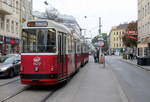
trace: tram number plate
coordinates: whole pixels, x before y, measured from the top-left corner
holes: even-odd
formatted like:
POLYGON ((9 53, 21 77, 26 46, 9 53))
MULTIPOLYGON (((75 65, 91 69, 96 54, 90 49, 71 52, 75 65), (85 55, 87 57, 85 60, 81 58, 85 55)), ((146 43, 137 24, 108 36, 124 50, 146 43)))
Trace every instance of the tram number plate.
POLYGON ((32 82, 39 82, 39 80, 37 79, 32 79, 32 82))

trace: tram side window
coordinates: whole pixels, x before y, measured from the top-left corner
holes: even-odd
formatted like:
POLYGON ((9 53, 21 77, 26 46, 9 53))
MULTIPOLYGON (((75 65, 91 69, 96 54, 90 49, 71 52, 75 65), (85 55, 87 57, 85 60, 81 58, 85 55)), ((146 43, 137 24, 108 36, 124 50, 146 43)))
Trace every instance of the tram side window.
POLYGON ((71 35, 68 40, 68 53, 71 53, 72 51, 72 44, 71 35))
POLYGON ((47 49, 46 47, 47 52, 51 52, 55 53, 56 51, 56 33, 55 32, 51 32, 51 30, 48 30, 47 41, 47 49))
POLYGON ((71 45, 72 54, 74 51, 74 47, 75 49, 74 45, 74 41, 73 36, 71 40, 72 44, 71 43, 72 47, 71 45))
POLYGON ((80 53, 81 48, 80 47, 80 43, 77 43, 77 53, 80 53))

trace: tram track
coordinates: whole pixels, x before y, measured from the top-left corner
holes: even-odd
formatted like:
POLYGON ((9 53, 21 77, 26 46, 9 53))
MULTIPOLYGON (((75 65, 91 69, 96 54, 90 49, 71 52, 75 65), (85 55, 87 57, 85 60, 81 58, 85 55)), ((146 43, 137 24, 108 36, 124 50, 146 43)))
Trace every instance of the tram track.
POLYGON ((45 102, 54 94, 56 90, 51 91, 48 95, 47 94, 45 98, 40 101, 41 102, 45 102))
POLYGON ((60 84, 62 85, 57 85, 48 87, 38 86, 26 86, 17 91, 14 91, 16 92, 9 95, 5 96, 4 97, 0 99, 0 102, 12 102, 12 101, 16 102, 20 102, 20 100, 26 100, 26 101, 28 100, 30 102, 30 101, 35 102, 47 102, 55 92, 58 92, 56 91, 62 88, 65 88, 63 87, 67 84, 60 84))
POLYGON ((18 95, 23 92, 29 88, 29 86, 26 87, 18 91, 13 94, 6 97, 0 100, 0 102, 4 102, 18 95))
POLYGON ((46 102, 59 88, 60 87, 53 88, 55 89, 47 88, 46 88, 48 91, 45 90, 45 88, 42 89, 44 90, 40 89, 36 89, 39 87, 27 86, 26 87, 16 92, 15 93, 5 97, 5 98, 0 99, 0 102, 10 102, 14 101, 17 102, 21 102, 17 99, 26 100, 26 99, 30 102, 46 102), (23 96, 26 95, 25 97, 23 96), (36 101, 35 99, 36 96, 36 101), (39 93, 40 91, 40 95, 39 93), (31 97, 32 95, 32 99, 31 97), (43 97, 45 98, 42 98, 43 97))
POLYGON ((2 84, 0 84, 0 87, 2 87, 10 84, 18 81, 20 79, 16 79, 2 84))
POLYGON ((54 86, 56 87, 52 90, 51 91, 48 95, 47 95, 39 102, 47 102, 47 101, 56 91, 61 89, 65 87, 68 83, 61 83, 61 84, 54 86))

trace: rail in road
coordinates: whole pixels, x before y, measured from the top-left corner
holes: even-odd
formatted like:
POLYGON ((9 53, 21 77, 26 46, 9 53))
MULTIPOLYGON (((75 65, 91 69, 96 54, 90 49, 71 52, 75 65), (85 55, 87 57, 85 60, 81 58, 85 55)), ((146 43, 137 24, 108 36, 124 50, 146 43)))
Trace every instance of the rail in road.
POLYGON ((0 85, 4 87, 0 87, 0 88, 4 89, 2 88, 7 89, 11 91, 11 93, 9 94, 3 94, 6 92, 1 92, 0 94, 4 96, 1 96, 0 101, 1 102, 12 102, 12 101, 16 102, 20 102, 20 100, 26 100, 34 102, 45 102, 58 90, 65 87, 65 85, 69 82, 65 83, 62 83, 57 85, 51 86, 43 86, 45 87, 41 86, 22 86, 19 82, 15 82, 19 80, 20 79, 17 79, 13 80, 9 82, 2 85, 0 85), (15 92, 14 90, 10 90, 10 89, 14 88, 11 86, 17 86, 15 92), (19 87, 21 88, 18 88, 19 87))
POLYGON ((9 81, 2 84, 0 84, 0 87, 8 85, 15 82, 19 81, 19 79, 14 79, 16 80, 9 81))

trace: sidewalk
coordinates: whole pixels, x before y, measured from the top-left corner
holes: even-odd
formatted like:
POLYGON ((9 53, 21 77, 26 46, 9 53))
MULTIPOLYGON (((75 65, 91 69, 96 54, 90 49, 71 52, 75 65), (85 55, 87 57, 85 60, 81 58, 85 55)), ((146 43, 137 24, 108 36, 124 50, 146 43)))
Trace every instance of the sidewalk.
POLYGON ((137 60, 128 60, 120 58, 123 59, 121 60, 128 63, 139 67, 145 70, 150 71, 150 66, 141 66, 137 64, 137 60))
POLYGON ((82 68, 81 69, 70 81, 65 87, 57 92, 53 95, 53 98, 51 98, 46 102, 128 102, 128 100, 123 91, 115 75, 112 71, 109 65, 106 65, 106 68, 103 68, 103 65, 97 64, 99 63, 94 63, 93 59, 91 56, 90 59, 89 63, 82 68))

